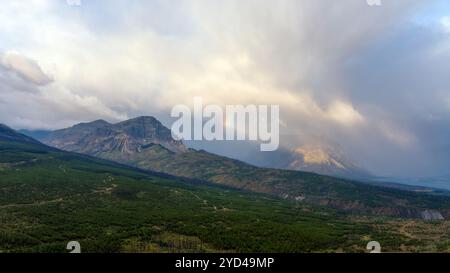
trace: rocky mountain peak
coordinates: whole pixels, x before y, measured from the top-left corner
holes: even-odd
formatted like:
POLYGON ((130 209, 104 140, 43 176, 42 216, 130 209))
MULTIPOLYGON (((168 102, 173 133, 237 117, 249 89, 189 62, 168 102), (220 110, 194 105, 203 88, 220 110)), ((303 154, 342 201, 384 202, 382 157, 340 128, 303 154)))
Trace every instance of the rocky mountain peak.
POLYGON ((119 123, 114 126, 116 129, 126 133, 131 136, 135 138, 140 138, 144 140, 152 140, 156 139, 168 141, 172 141, 171 131, 163 125, 154 117, 144 116, 145 117, 140 117, 129 120, 119 123))
POLYGON ((303 146, 293 150, 294 153, 303 157, 303 163, 309 165, 307 164, 315 165, 322 164, 329 165, 333 165, 337 167, 337 168, 346 169, 347 167, 342 163, 338 161, 338 159, 328 151, 324 149, 319 147, 307 146, 303 146))
POLYGON ((64 150, 82 153, 86 153, 94 156, 98 156, 104 153, 119 153, 131 154, 140 152, 146 145, 153 144, 158 144, 173 152, 180 153, 187 151, 189 149, 180 141, 174 140, 171 135, 171 131, 162 124, 154 117, 145 116, 132 119, 115 124, 111 124, 103 120, 99 120, 87 123, 81 123, 69 128, 56 131, 53 132, 43 139, 43 142, 51 146, 64 150))
POLYGON ((357 164, 352 161, 349 156, 345 155, 339 148, 325 145, 318 146, 310 145, 305 145, 292 150, 292 160, 288 165, 287 169, 313 172, 327 175, 345 177, 370 177, 369 173, 357 164))
POLYGON ((73 126, 72 128, 95 128, 108 126, 112 125, 104 120, 100 119, 99 120, 93 121, 92 122, 80 123, 73 126))

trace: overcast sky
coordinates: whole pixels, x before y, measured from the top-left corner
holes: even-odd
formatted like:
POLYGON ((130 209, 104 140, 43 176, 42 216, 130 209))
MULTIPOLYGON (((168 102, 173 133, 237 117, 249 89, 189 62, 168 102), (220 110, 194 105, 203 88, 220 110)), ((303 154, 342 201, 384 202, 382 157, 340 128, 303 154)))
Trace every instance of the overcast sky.
POLYGON ((65 0, 38 0, 18 1, 0 0, 0 122, 16 128, 41 129, 54 129, 101 118, 114 122, 141 115, 154 115, 165 120, 175 104, 192 104, 193 96, 202 96, 207 104, 279 104, 281 108, 282 134, 287 136, 281 146, 294 147, 312 142, 337 143, 349 154, 372 172, 379 175, 414 176, 450 174, 450 3, 446 0, 382 0, 382 6, 368 6, 365 0, 276 0, 177 1, 173 0, 96 0, 82 1, 80 6, 68 5, 65 0))

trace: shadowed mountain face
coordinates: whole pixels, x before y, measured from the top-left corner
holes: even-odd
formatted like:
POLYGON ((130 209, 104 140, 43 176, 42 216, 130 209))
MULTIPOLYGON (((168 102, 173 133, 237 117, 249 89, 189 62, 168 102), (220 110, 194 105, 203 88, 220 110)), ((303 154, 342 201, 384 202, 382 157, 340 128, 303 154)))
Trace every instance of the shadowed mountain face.
POLYGON ((137 153, 144 146, 150 144, 158 144, 173 152, 185 152, 188 150, 181 141, 175 141, 171 136, 171 131, 162 125, 159 121, 152 117, 142 117, 115 124, 110 124, 106 121, 100 120, 89 123, 84 123, 76 125, 70 128, 52 132, 43 139, 43 142, 51 146, 64 150, 77 152, 97 156, 103 153, 117 152, 121 154, 126 154, 131 155, 137 153))
POLYGON ((174 175, 203 180, 218 184, 230 186, 255 192, 270 194, 283 198, 316 205, 326 206, 350 212, 414 218, 422 218, 422 212, 427 209, 431 209, 447 218, 450 217, 450 198, 394 189, 309 173, 295 171, 260 168, 241 162, 202 151, 187 149, 182 143, 172 139, 170 130, 161 125, 156 119, 149 117, 143 117, 116 124, 109 124, 103 121, 77 125, 71 128, 53 132, 43 140, 46 144, 69 151, 83 153, 147 170, 162 172, 174 175))
POLYGON ((42 139, 49 135, 51 132, 52 131, 42 130, 30 130, 22 129, 17 131, 18 132, 25 135, 30 137, 34 139, 42 139))
POLYGON ((21 134, 6 126, 2 124, 0 124, 0 141, 16 141, 34 143, 39 143, 39 142, 25 135, 21 134))

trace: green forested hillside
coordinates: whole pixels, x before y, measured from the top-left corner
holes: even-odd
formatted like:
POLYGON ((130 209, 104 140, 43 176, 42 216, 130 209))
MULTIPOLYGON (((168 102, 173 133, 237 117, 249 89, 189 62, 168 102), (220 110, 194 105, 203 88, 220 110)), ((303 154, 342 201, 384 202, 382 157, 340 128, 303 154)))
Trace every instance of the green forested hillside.
POLYGON ((419 223, 425 228, 434 230, 435 237, 423 238, 421 232, 404 234, 403 228, 408 223, 400 220, 356 217, 298 203, 197 181, 184 180, 164 175, 146 172, 82 155, 59 151, 40 144, 1 139, 0 147, 0 252, 66 252, 66 243, 75 240, 81 242, 82 252, 341 252, 363 252, 369 240, 376 239, 381 242, 386 250, 399 251, 445 251, 447 246, 440 240, 448 227, 447 222, 433 223, 419 223))
POLYGON ((320 211, 310 212, 307 208, 264 196, 218 187, 154 175, 79 155, 50 150, 43 146, 25 143, 14 143, 1 141, 0 149, 0 251, 5 252, 64 252, 68 241, 79 240, 85 251, 100 252, 135 251, 190 251, 194 252, 215 251, 297 252, 302 251, 330 251, 349 244, 347 240, 365 244, 348 231, 361 232, 365 230, 363 226, 357 227, 338 219, 330 220, 330 212, 320 211))
POLYGON ((173 175, 208 181, 215 184, 229 186, 259 193, 269 194, 281 198, 312 205, 318 205, 356 214, 365 215, 389 216, 418 219, 430 217, 423 215, 435 215, 432 217, 450 219, 450 197, 397 189, 304 172, 273 169, 259 168, 242 162, 206 152, 189 149, 184 146, 182 142, 172 139, 169 129, 163 126, 159 121, 152 117, 141 117, 116 124, 111 124, 101 121, 80 124, 50 133, 43 141, 49 145, 64 150, 81 153, 121 163, 142 169, 168 173, 173 175))
POLYGON ((450 198, 446 196, 440 196, 367 184, 338 178, 303 172, 260 168, 238 161, 219 156, 203 151, 191 151, 184 153, 175 153, 157 144, 143 146, 137 153, 129 154, 118 151, 105 152, 97 154, 99 157, 131 165, 143 169, 154 170, 175 175, 199 179, 222 185, 226 185, 241 189, 268 194, 299 202, 329 207, 357 214, 371 214, 383 216, 391 216, 409 218, 420 218, 422 212, 428 210, 436 210, 446 217, 450 217, 450 198))

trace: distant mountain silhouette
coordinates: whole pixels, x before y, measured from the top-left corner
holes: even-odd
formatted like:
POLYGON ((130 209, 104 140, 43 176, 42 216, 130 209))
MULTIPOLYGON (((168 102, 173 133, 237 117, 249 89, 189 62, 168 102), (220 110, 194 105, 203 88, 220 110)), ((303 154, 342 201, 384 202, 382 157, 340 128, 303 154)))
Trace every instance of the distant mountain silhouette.
POLYGON ((32 138, 18 132, 12 129, 5 125, 1 124, 0 125, 0 140, 7 141, 27 142, 30 143, 39 143, 39 142, 32 138))

